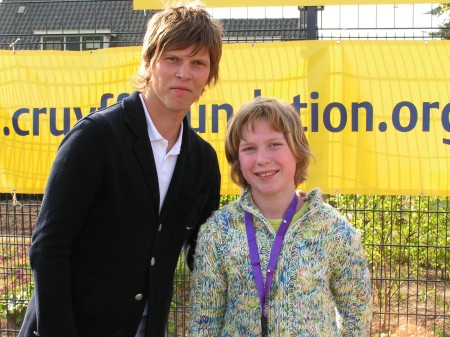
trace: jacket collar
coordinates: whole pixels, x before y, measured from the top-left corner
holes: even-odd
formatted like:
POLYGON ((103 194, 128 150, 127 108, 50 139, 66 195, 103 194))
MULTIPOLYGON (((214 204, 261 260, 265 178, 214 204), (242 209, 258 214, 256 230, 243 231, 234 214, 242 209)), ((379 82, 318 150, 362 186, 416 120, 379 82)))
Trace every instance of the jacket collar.
MULTIPOLYGON (((158 214, 159 204, 159 189, 157 176, 157 172, 151 145, 147 130, 147 124, 145 116, 145 112, 138 91, 133 91, 131 95, 123 100, 122 103, 124 114, 125 122, 132 134, 136 137, 136 141, 134 145, 134 151, 143 172, 146 178, 147 184, 150 188, 154 203, 155 214, 158 214)), ((193 143, 192 134, 188 123, 187 116, 183 120, 183 135, 181 148, 165 200, 161 210, 162 215, 164 211, 173 202, 178 194, 181 193, 185 180, 185 175, 184 168, 189 157, 189 153, 193 143)))
MULTIPOLYGON (((133 91, 130 96, 126 98, 122 101, 122 105, 124 110, 125 118, 126 123, 131 132, 134 134, 137 139, 147 141, 148 139, 147 125, 145 116, 145 112, 141 101, 139 96, 141 92, 133 91)), ((186 151, 191 148, 192 142, 189 131, 189 124, 186 116, 183 120, 183 128, 182 143, 181 152, 186 151)))
MULTIPOLYGON (((322 194, 320 188, 315 188, 308 193, 305 200, 308 203, 308 207, 305 212, 302 218, 309 217, 316 213, 322 207, 323 203, 322 194)), ((250 187, 249 189, 248 187, 243 190, 240 200, 240 202, 244 210, 250 212, 254 216, 255 216, 264 222, 266 221, 264 216, 262 213, 254 203, 252 199, 250 187)))

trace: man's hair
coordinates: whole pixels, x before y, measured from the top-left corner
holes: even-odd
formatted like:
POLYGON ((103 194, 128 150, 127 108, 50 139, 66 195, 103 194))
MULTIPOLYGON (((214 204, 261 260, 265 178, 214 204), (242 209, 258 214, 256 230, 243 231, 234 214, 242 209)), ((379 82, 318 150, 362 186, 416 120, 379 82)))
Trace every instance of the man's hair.
POLYGON ((218 81, 219 73, 219 64, 222 54, 222 44, 223 28, 221 22, 211 16, 200 2, 187 3, 181 6, 172 6, 154 14, 148 23, 147 28, 143 43, 140 68, 136 79, 135 80, 138 89, 145 91, 151 80, 152 73, 147 69, 153 69, 154 65, 159 59, 164 52, 178 49, 182 50, 194 45, 193 55, 203 48, 209 51, 210 61, 210 73, 206 84, 211 87, 218 81))
POLYGON ((296 159, 296 170, 294 178, 294 182, 296 186, 305 181, 308 175, 308 168, 310 160, 314 158, 305 135, 299 115, 293 107, 289 104, 280 100, 272 98, 257 97, 253 100, 245 103, 237 113, 233 115, 228 124, 226 136, 225 151, 226 157, 231 169, 231 179, 238 185, 242 187, 248 187, 249 185, 242 174, 239 159, 239 147, 242 137, 243 129, 249 127, 253 130, 256 122, 262 120, 267 121, 272 128, 276 131, 284 134, 288 145, 296 159))

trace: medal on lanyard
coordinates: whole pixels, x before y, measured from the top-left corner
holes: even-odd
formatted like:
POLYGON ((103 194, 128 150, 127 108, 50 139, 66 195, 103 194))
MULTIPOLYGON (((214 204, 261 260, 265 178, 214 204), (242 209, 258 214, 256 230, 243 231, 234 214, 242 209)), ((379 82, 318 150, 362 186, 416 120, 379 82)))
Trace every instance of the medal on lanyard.
POLYGON ((261 315, 261 323, 262 333, 262 337, 264 337, 268 336, 268 324, 267 317, 266 317, 263 315, 261 315))
POLYGON ((262 314, 261 315, 261 321, 262 337, 268 337, 268 323, 267 314, 265 310, 265 304, 268 297, 273 275, 281 249, 287 229, 295 213, 298 200, 297 194, 295 194, 276 234, 274 243, 272 247, 266 275, 266 281, 265 286, 262 275, 261 266, 257 244, 255 231, 252 216, 249 212, 245 211, 245 222, 247 235, 247 239, 251 258, 253 273, 258 292, 262 314))

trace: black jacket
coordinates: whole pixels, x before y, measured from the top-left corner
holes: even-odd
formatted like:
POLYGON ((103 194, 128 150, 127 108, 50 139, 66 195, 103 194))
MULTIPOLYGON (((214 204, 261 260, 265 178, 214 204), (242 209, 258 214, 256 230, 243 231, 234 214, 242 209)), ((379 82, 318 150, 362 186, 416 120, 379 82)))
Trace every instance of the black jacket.
POLYGON ((181 150, 165 200, 159 216, 159 190, 157 176, 143 108, 137 91, 120 103, 89 115, 78 122, 62 141, 48 180, 30 251, 30 260, 35 283, 35 292, 29 305, 19 337, 100 337, 113 336, 134 337, 147 301, 149 317, 147 335, 153 337, 163 336, 171 300, 174 270, 183 244, 194 246, 198 228, 219 205, 220 173, 216 153, 212 147, 192 130, 185 119, 181 150))

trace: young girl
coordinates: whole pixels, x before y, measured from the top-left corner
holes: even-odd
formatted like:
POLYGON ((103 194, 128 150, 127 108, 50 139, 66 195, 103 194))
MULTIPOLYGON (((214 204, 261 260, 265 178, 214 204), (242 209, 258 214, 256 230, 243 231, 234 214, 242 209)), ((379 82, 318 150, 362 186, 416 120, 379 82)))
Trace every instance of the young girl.
POLYGON ((244 189, 240 199, 215 212, 201 228, 198 239, 192 283, 189 336, 234 336, 299 336, 310 337, 367 336, 370 329, 372 310, 370 278, 365 255, 358 231, 347 222, 335 209, 323 202, 320 190, 315 188, 308 194, 296 193, 296 187, 307 178, 309 160, 313 157, 304 134, 298 113, 289 104, 270 98, 257 98, 242 107, 229 122, 226 138, 226 155, 229 162, 233 181, 244 189))

